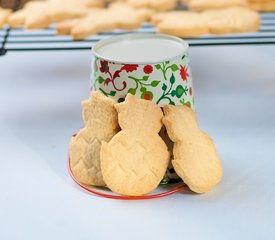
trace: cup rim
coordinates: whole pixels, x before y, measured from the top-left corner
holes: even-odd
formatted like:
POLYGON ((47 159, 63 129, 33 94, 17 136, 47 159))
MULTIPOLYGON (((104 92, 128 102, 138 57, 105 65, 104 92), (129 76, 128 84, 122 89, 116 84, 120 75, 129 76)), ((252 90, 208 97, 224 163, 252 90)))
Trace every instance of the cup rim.
POLYGON ((111 37, 98 41, 92 48, 93 57, 94 56, 105 61, 121 64, 137 64, 142 65, 159 63, 164 62, 169 60, 173 60, 179 58, 185 53, 188 51, 189 45, 186 41, 180 38, 173 36, 165 34, 145 33, 130 33, 128 34, 123 34, 116 36, 111 37), (111 58, 105 57, 101 55, 97 52, 98 49, 103 46, 116 41, 135 39, 137 39, 138 38, 152 38, 169 39, 175 41, 183 45, 183 50, 179 52, 180 53, 172 57, 166 58, 164 58, 158 61, 122 61, 111 58))

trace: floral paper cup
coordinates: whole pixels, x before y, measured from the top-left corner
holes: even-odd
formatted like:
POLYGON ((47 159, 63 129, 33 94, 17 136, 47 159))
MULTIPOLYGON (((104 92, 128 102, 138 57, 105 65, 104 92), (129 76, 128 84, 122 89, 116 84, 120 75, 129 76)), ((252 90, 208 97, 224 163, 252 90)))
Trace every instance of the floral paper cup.
MULTIPOLYGON (((194 110, 194 101, 191 70, 189 65, 188 50, 188 44, 181 39, 169 35, 153 34, 127 34, 109 38, 98 42, 93 48, 93 58, 91 84, 92 89, 101 91, 107 96, 113 98, 119 102, 123 101, 128 92, 142 99, 150 100, 162 107, 169 104, 176 105, 187 105, 194 110)), ((171 165, 170 165, 162 184, 178 181, 179 179, 171 165)), ((164 128, 160 131, 160 135, 166 143, 170 151, 173 145, 169 138, 164 128)))
POLYGON ((188 55, 188 44, 181 39, 167 35, 155 34, 126 34, 109 38, 98 42, 93 48, 92 89, 100 90, 106 95, 120 101, 129 93, 134 95, 139 98, 153 101, 161 107, 168 104, 177 105, 187 105, 194 110, 194 101, 193 94, 192 79, 188 55))

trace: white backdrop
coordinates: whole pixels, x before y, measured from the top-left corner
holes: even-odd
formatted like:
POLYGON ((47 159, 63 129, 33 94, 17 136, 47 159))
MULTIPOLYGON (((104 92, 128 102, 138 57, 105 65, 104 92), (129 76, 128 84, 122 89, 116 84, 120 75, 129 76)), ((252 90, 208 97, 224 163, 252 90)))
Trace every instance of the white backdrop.
POLYGON ((196 195, 180 193, 166 198, 146 201, 120 201, 105 199, 89 195, 77 188, 70 178, 66 169, 67 152, 70 135, 75 132, 82 126, 80 101, 89 96, 90 51, 70 52, 35 52, 9 53, 4 57, 0 57, 0 154, 1 171, 0 176, 0 239, 6 240, 59 239, 90 239, 209 239, 213 240, 234 239, 275 239, 275 66, 275 45, 268 46, 214 47, 198 47, 189 49, 193 73, 197 112, 201 127, 214 138, 224 166, 224 178, 220 185, 210 193, 203 195, 196 195))

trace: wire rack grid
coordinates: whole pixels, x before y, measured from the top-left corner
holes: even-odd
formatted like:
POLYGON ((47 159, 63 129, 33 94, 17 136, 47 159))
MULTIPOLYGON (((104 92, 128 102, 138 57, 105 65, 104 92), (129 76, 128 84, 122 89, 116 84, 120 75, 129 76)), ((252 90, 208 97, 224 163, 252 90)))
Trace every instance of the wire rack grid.
MULTIPOLYGON (((74 50, 85 50, 89 49, 98 41, 115 35, 129 33, 129 31, 121 30, 118 29, 110 32, 104 32, 81 41, 73 41, 70 36, 57 36, 54 24, 48 28, 42 30, 26 31, 21 28, 12 29, 7 26, 0 30, 0 55, 4 55, 8 52, 15 51, 41 51, 74 50)), ((186 39, 190 46, 210 46, 233 45, 252 45, 275 44, 275 12, 270 13, 261 13, 261 26, 259 32, 221 35, 207 35, 200 37, 186 39)), ((134 31, 140 33, 156 33, 156 29, 148 23, 144 23, 141 28, 134 31)))

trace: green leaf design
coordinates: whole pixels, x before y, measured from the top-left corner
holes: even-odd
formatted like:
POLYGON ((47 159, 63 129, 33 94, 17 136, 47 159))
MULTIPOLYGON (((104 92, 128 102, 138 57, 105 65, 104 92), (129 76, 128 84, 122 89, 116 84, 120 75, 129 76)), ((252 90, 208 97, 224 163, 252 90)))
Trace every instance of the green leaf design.
POLYGON ((142 92, 146 92, 148 90, 144 87, 141 87, 140 90, 142 92))
POLYGON ((132 88, 131 87, 128 91, 128 93, 132 94, 133 95, 137 94, 136 93, 136 89, 132 88))
POLYGON ((191 102, 187 101, 189 102, 187 102, 184 104, 190 108, 191 108, 191 102))
POLYGON ((162 85, 162 90, 165 91, 167 90, 167 85, 165 84, 162 85))
POLYGON ((172 90, 171 95, 173 98, 176 94, 176 91, 174 90, 172 90))
POLYGON ((188 90, 187 86, 186 85, 184 89, 184 94, 187 95, 189 94, 187 94, 188 90))
POLYGON ((166 64, 169 64, 171 62, 169 61, 165 61, 166 64))
POLYGON ((106 96, 108 96, 108 93, 106 92, 101 88, 98 89, 106 96))
POLYGON ((175 104, 170 98, 169 103, 171 105, 175 105, 175 104))
POLYGON ((118 101, 118 103, 124 102, 126 100, 123 98, 119 98, 118 101))
POLYGON ((184 98, 181 100, 180 101, 181 104, 189 107, 190 109, 191 107, 191 102, 189 101, 185 102, 184 98))
POLYGON ((100 75, 97 79, 97 81, 101 84, 105 81, 103 77, 101 76, 100 75))
POLYGON ((175 77, 173 73, 170 78, 170 83, 173 84, 175 83, 175 77))
POLYGON ((151 86, 154 87, 159 86, 157 85, 161 82, 159 81, 155 81, 157 80, 151 82, 151 86))
POLYGON ((184 93, 184 88, 180 85, 178 85, 176 89, 176 95, 179 99, 184 93))
POLYGON ((143 79, 145 81, 147 81, 149 78, 149 76, 143 76, 142 80, 143 79))
POLYGON ((116 91, 111 91, 110 94, 110 96, 115 96, 116 95, 116 91))
POLYGON ((172 64, 174 65, 171 65, 171 70, 174 72, 180 69, 179 68, 176 64, 172 64))
POLYGON ((157 70, 158 68, 158 70, 161 69, 161 65, 160 64, 156 64, 155 66, 157 70))

